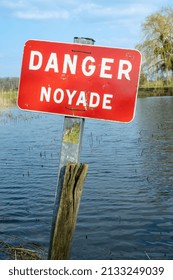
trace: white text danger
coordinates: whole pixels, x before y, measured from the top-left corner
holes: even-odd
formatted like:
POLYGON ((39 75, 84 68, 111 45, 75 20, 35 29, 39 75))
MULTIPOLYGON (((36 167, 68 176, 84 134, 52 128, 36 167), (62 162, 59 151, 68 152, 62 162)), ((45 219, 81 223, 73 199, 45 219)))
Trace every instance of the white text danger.
POLYGON ((65 54, 60 58, 57 53, 53 52, 49 55, 48 59, 45 59, 42 53, 36 50, 32 50, 30 53, 29 70, 35 71, 42 70, 46 72, 53 71, 54 73, 65 74, 69 74, 76 75, 78 69, 84 76, 89 77, 96 74, 96 71, 100 78, 105 78, 110 79, 115 78, 118 80, 126 79, 127 80, 131 80, 130 73, 132 69, 132 65, 130 61, 122 59, 110 58, 103 57, 98 62, 97 59, 91 56, 86 56, 80 61, 78 54, 65 54), (116 67, 116 72, 115 70, 116 67))

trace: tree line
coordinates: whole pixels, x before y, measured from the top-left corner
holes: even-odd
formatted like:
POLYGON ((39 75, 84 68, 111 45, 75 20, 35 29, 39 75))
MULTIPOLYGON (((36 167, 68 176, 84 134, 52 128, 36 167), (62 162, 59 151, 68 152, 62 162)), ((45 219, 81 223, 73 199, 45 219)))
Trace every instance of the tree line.
POLYGON ((142 67, 141 79, 141 83, 145 81, 145 80, 152 81, 162 80, 166 85, 170 84, 173 79, 173 7, 165 7, 159 11, 147 17, 144 23, 142 23, 141 28, 142 34, 142 38, 141 42, 136 45, 136 48, 141 51, 143 60, 142 67))

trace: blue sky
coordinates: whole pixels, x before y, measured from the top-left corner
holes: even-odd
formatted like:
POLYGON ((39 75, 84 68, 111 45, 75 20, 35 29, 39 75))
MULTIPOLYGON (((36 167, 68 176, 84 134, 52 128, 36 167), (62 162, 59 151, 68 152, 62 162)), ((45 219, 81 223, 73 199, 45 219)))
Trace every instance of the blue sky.
POLYGON ((0 55, 0 77, 12 77, 20 75, 23 47, 26 41, 30 39, 34 39, 50 41, 66 42, 73 43, 73 37, 90 37, 96 40, 96 45, 126 48, 134 48, 141 38, 141 25, 145 20, 147 16, 159 10, 164 7, 173 5, 173 0, 123 0, 118 1, 114 0, 110 1, 96 0, 85 1, 75 0, 0 0, 0 20, 1 32, 0 55))

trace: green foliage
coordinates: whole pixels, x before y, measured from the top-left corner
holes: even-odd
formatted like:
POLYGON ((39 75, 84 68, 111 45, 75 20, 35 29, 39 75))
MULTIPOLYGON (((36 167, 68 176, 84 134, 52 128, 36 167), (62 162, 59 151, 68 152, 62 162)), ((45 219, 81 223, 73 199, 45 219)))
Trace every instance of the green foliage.
POLYGON ((141 72, 140 77, 139 83, 139 87, 144 86, 146 84, 147 80, 146 74, 143 72, 141 72))
POLYGON ((144 83, 139 84, 138 96, 140 97, 153 96, 173 96, 173 77, 172 80, 168 81, 170 82, 168 83, 162 79, 155 80, 146 80, 142 82, 144 83))
POLYGON ((172 76, 173 70, 173 7, 167 7, 162 9, 158 12, 151 15, 147 17, 145 22, 141 26, 142 30, 143 38, 142 42, 135 47, 140 50, 143 56, 142 71, 147 74, 147 80, 155 80, 162 79, 170 82, 172 76))

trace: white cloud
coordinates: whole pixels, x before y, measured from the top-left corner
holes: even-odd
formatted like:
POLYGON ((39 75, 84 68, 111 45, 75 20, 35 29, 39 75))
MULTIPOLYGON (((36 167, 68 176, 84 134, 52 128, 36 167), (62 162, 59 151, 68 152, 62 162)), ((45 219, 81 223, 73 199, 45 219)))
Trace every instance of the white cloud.
POLYGON ((13 15, 21 19, 36 19, 40 20, 47 19, 66 19, 79 17, 82 20, 87 18, 95 20, 100 19, 111 19, 115 20, 121 17, 125 19, 143 16, 144 17, 149 14, 153 9, 155 5, 155 0, 150 0, 150 2, 144 1, 136 1, 138 0, 130 1, 119 2, 109 1, 105 2, 97 0, 86 1, 88 2, 77 0, 16 0, 1 0, 0 4, 12 10, 13 15))
POLYGON ((130 4, 130 3, 125 6, 126 5, 121 6, 121 2, 119 5, 118 3, 110 5, 111 6, 96 4, 91 2, 86 4, 81 4, 76 7, 74 11, 77 14, 82 14, 87 15, 85 14, 95 17, 102 17, 100 18, 109 17, 118 17, 118 18, 123 16, 126 17, 133 16, 146 15, 151 9, 150 5, 145 3, 145 4, 136 3, 130 4))
MULTIPOLYGON (((68 8, 63 8, 62 1, 57 0, 14 0, 1 0, 0 5, 12 10, 12 15, 18 18, 23 19, 37 20, 56 19, 68 19, 70 14, 68 8)), ((72 0, 64 0, 63 3, 73 3, 76 1, 72 0)))
POLYGON ((15 16, 18 18, 23 19, 36 20, 40 20, 52 19, 67 19, 69 18, 69 14, 68 11, 63 11, 61 10, 60 12, 52 11, 46 11, 37 10, 33 11, 27 11, 24 13, 21 11, 15 12, 15 16))

